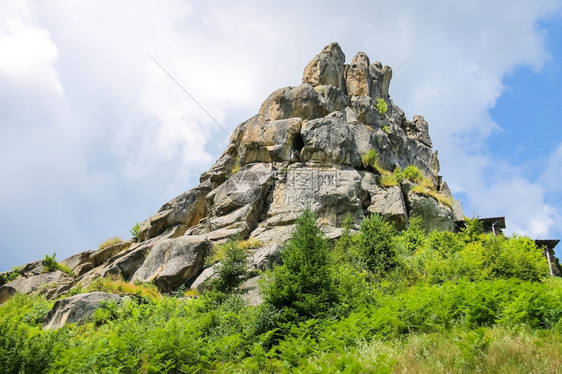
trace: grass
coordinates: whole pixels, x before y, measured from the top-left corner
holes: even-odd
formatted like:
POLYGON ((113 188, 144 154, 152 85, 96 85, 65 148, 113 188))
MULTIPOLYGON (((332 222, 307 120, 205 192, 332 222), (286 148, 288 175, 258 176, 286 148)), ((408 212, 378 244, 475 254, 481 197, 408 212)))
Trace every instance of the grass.
MULTIPOLYGON (((544 336, 540 336, 534 331, 525 328, 512 330, 501 326, 470 331, 458 329, 448 332, 439 332, 428 334, 413 335, 404 340, 400 339, 385 341, 376 340, 361 344, 356 351, 357 365, 363 372, 416 373, 463 373, 474 372, 497 373, 537 373, 560 372, 562 368, 562 336, 555 333, 548 333, 544 336)), ((316 360, 322 361, 325 357, 320 357, 316 360)))
POLYGON ((362 156, 362 161, 365 166, 369 166, 375 168, 377 164, 378 158, 378 153, 373 149, 372 149, 368 151, 362 156))
MULTIPOLYGON (((215 264, 221 261, 225 258, 225 251, 228 246, 233 244, 229 242, 218 245, 216 245, 213 249, 211 256, 206 259, 205 264, 207 267, 215 264)), ((235 241, 236 246, 241 249, 247 250, 254 249, 261 247, 263 244, 262 242, 253 238, 246 240, 241 240, 235 241)))
POLYGON ((106 240, 99 245, 98 250, 100 250, 111 246, 122 242, 123 241, 122 238, 115 236, 116 237, 112 237, 106 240))
POLYGON ((452 209, 453 209, 453 204, 452 199, 447 197, 443 195, 431 188, 427 186, 421 185, 419 185, 412 188, 411 190, 414 194, 415 193, 431 197, 438 201, 440 203, 447 206, 452 209))
POLYGON ((126 282, 120 279, 115 279, 108 277, 104 278, 98 278, 91 283, 85 288, 83 288, 79 285, 75 286, 69 293, 67 296, 70 296, 78 294, 98 291, 121 295, 133 295, 143 297, 155 301, 161 299, 162 296, 154 284, 146 283, 132 283, 126 282))

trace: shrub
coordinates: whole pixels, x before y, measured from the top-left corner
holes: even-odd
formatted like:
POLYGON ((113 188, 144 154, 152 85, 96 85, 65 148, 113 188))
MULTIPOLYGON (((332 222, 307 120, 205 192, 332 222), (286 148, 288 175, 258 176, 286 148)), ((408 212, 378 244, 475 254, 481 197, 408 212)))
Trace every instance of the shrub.
POLYGON ((403 176, 404 178, 417 183, 421 183, 424 178, 423 174, 422 173, 417 167, 413 165, 408 165, 403 171, 403 176))
POLYGON ((381 117, 382 118, 387 111, 388 109, 388 107, 384 99, 382 98, 378 98, 376 101, 376 107, 381 117))
POLYGON ((362 161, 365 166, 369 166, 375 168, 377 163, 378 157, 378 153, 373 149, 372 149, 362 156, 362 161))
POLYGON ((122 240, 120 237, 114 236, 116 237, 112 237, 106 240, 99 245, 98 250, 100 250, 116 244, 122 242, 122 240))
POLYGON ((19 277, 19 270, 23 267, 19 266, 21 267, 12 267, 12 270, 6 272, 2 274, 0 274, 0 285, 2 285, 11 282, 15 280, 19 277))
POLYGON ((361 267, 378 277, 382 276, 395 267, 397 263, 396 252, 393 243, 393 239, 395 232, 393 226, 389 223, 385 221, 383 217, 377 214, 374 214, 362 220, 360 232, 357 242, 357 253, 359 262, 361 267))
POLYGON ((140 223, 138 223, 138 222, 134 224, 134 225, 130 230, 132 237, 135 241, 139 241, 140 223))
POLYGON ((68 274, 72 276, 74 276, 74 274, 71 269, 57 262, 55 258, 57 253, 53 253, 52 257, 51 255, 46 254, 42 261, 42 264, 44 268, 44 272, 53 272, 58 270, 68 274))
POLYGON ((271 281, 264 285, 264 301, 276 309, 284 311, 286 318, 291 319, 307 318, 324 315, 337 299, 333 279, 331 275, 329 263, 328 244, 321 231, 316 224, 316 215, 307 207, 298 219, 292 236, 286 244, 281 253, 283 265, 275 267, 270 275, 271 281))
POLYGON ((385 133, 390 134, 391 130, 389 126, 385 126, 382 128, 385 133))

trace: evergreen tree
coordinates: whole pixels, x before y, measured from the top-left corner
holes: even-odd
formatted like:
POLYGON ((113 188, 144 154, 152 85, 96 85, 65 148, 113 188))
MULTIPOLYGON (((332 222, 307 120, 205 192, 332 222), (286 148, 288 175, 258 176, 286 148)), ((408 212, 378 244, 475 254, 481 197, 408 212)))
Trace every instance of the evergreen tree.
POLYGON ((211 280, 211 285, 214 290, 221 292, 228 293, 232 292, 237 287, 246 279, 247 273, 247 251, 244 249, 239 247, 235 240, 230 240, 225 245, 224 251, 225 257, 217 266, 217 277, 211 280))
POLYGON ((397 263, 397 257, 393 242, 393 238, 395 234, 394 228, 379 215, 373 214, 362 221, 359 237, 357 243, 357 253, 359 257, 359 261, 362 267, 374 275, 379 276, 384 274, 396 267, 397 263))
POLYGON ((316 224, 316 215, 307 207, 297 221, 293 234, 281 253, 283 264, 275 268, 271 274, 271 282, 265 286, 264 296, 265 302, 277 309, 285 311, 287 316, 302 317, 307 318, 316 317, 324 313, 335 302, 337 297, 329 266, 328 244, 321 231, 316 224))

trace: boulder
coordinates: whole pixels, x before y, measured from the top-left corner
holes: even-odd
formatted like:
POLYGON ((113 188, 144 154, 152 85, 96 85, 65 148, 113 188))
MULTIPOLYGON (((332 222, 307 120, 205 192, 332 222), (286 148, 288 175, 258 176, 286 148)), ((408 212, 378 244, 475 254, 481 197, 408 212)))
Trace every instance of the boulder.
POLYGON ((251 223, 256 220, 259 213, 259 209, 272 180, 273 172, 271 165, 263 164, 254 164, 244 168, 230 178, 223 184, 213 191, 207 197, 208 203, 211 207, 208 216, 208 220, 217 217, 223 216, 243 207, 251 206, 245 213, 244 218, 236 217, 237 221, 241 219, 251 223))
POLYGON ((408 214, 406 204, 400 186, 393 186, 385 188, 379 188, 377 192, 371 197, 371 204, 367 209, 369 213, 375 213, 379 214, 394 224, 397 230, 402 230, 406 228, 408 220, 408 214))
POLYGON ((271 267, 275 264, 281 263, 281 255, 282 245, 278 243, 269 243, 255 250, 254 250, 249 258, 248 265, 249 270, 264 270, 271 267))
POLYGON ((76 254, 69 257, 59 263, 67 267, 73 271, 77 276, 81 275, 85 272, 84 269, 89 267, 90 270, 93 266, 90 260, 90 255, 96 252, 92 250, 88 250, 76 254), (78 272, 75 270, 79 268, 78 272))
POLYGON ((454 231, 455 225, 455 221, 452 209, 447 206, 440 204, 437 200, 432 197, 420 194, 409 192, 407 195, 408 204, 410 208, 409 215, 412 216, 418 216, 422 218, 422 225, 428 233, 435 230, 442 231, 454 231))
POLYGON ((305 121, 302 126, 301 133, 304 144, 301 153, 300 160, 304 161, 327 164, 332 164, 347 165, 358 168, 362 165, 361 157, 355 145, 355 140, 352 132, 344 119, 332 117, 327 118, 305 121))
POLYGON ((217 264, 209 267, 202 271, 199 275, 193 282, 190 287, 192 290, 196 290, 200 293, 202 293, 209 290, 208 284, 208 280, 212 279, 212 278, 216 277, 217 264))
POLYGON ((240 165, 257 162, 292 161, 298 160, 298 155, 302 146, 302 141, 300 133, 302 122, 300 118, 295 118, 265 122, 261 121, 256 119, 248 123, 240 145, 239 151, 240 157, 239 159, 240 165))
POLYGON ((141 243, 135 244, 128 249, 111 258, 104 264, 85 273, 77 279, 77 283, 80 283, 84 288, 97 278, 102 277, 106 277, 121 278, 125 280, 130 280, 133 275, 141 266, 152 248, 159 239, 155 238, 141 243))
POLYGON ((350 105, 350 99, 343 90, 338 88, 331 85, 319 85, 314 87, 317 93, 323 98, 328 112, 331 113, 335 111, 343 110, 350 105))
POLYGON ((148 282, 154 281, 159 290, 163 292, 169 292, 183 284, 190 281, 199 273, 203 266, 205 257, 210 251, 212 244, 208 239, 202 236, 186 236, 178 238, 162 240, 158 242, 150 252, 140 268, 135 273, 132 278, 132 281, 148 282))
POLYGON ((21 277, 0 287, 0 305, 6 301, 12 296, 17 293, 28 294, 34 292, 48 297, 53 294, 53 290, 60 286, 69 286, 73 281, 75 279, 60 271, 56 271, 32 275, 28 277, 21 277))
POLYGON ((346 65, 345 72, 345 81, 348 95, 353 96, 367 96, 370 94, 371 78, 369 71, 370 62, 368 56, 363 52, 358 52, 353 59, 351 65, 346 65))
POLYGON ((31 276, 40 274, 44 272, 44 268, 42 262, 42 260, 38 260, 24 265, 18 271, 19 274, 24 277, 31 277, 31 276))
POLYGON ((101 307, 103 303, 113 302, 118 303, 122 300, 121 296, 116 295, 103 292, 93 292, 91 293, 80 294, 56 301, 52 308, 48 313, 43 324, 44 329, 54 330, 62 328, 66 323, 82 323, 88 320, 97 309, 101 307))
POLYGON ((304 71, 302 81, 304 83, 308 83, 314 86, 321 85, 331 85, 341 89, 345 88, 344 79, 344 70, 345 56, 338 43, 331 43, 323 49, 321 53, 317 55, 309 62, 304 71))
POLYGON ((132 245, 132 241, 124 241, 117 243, 98 250, 93 252, 89 255, 88 262, 92 263, 93 267, 96 267, 104 263, 121 252, 127 249, 132 245))
POLYGON ((314 87, 306 82, 298 86, 282 88, 272 93, 265 101, 262 105, 259 112, 260 120, 265 122, 298 117, 304 120, 319 118, 328 114, 328 109, 326 101, 314 88, 314 87))
POLYGON ((198 223, 201 218, 205 215, 205 198, 210 190, 208 186, 202 184, 193 189, 178 196, 170 201, 160 208, 158 212, 143 223, 139 232, 139 239, 144 240, 152 238, 162 234, 168 229, 172 227, 177 226, 173 236, 182 236, 188 228, 198 223))
POLYGON ((307 205, 317 214, 319 218, 334 226, 340 226, 348 212, 355 219, 363 219, 363 214, 361 196, 361 175, 355 169, 320 168, 299 166, 299 167, 290 168, 275 181, 275 185, 267 200, 262 219, 257 228, 251 235, 263 242, 270 242, 269 238, 279 234, 285 237, 286 233, 280 226, 292 225, 307 205))

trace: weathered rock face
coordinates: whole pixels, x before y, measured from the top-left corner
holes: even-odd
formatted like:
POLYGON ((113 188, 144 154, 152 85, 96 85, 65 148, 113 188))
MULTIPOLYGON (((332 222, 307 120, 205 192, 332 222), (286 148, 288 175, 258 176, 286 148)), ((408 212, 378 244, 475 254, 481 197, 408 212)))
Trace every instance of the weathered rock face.
POLYGON ((154 246, 141 266, 135 273, 132 278, 133 281, 149 282, 153 280, 159 289, 164 292, 169 292, 176 288, 185 282, 194 278, 201 269, 206 254, 210 252, 211 244, 209 240, 202 236, 186 236, 178 238, 162 240, 154 246))
POLYGON ((61 328, 68 323, 82 323, 92 316, 96 309, 100 307, 103 302, 113 302, 117 303, 121 301, 122 297, 117 295, 101 292, 94 292, 92 293, 80 294, 56 301, 52 308, 47 315, 42 328, 54 330, 61 328))
POLYGON ((320 85, 330 85, 342 89, 344 88, 344 70, 345 56, 340 47, 337 43, 332 43, 325 47, 320 54, 314 57, 305 68, 302 81, 305 83, 309 83, 315 86, 320 85))
POLYGON ((169 201, 141 225, 138 242, 129 241, 99 251, 82 253, 63 261, 78 277, 71 281, 59 274, 60 279, 51 279, 54 275, 44 275, 40 262, 26 265, 25 279, 9 283, 0 288, 0 296, 5 298, 14 292, 25 292, 52 283, 57 291, 48 295, 62 295, 71 283, 85 287, 98 277, 116 277, 128 281, 154 282, 161 291, 168 292, 181 285, 193 283, 193 287, 203 289, 207 279, 214 275, 213 268, 203 270, 205 257, 213 244, 219 244, 233 237, 258 239, 264 244, 251 254, 250 269, 263 269, 278 260, 282 245, 291 235, 295 221, 307 205, 316 213, 328 239, 341 235, 341 226, 347 215, 357 224, 367 215, 377 213, 387 218, 399 229, 405 229, 412 214, 422 216, 426 230, 453 230, 454 222, 464 216, 459 203, 453 200, 449 188, 440 178, 437 152, 433 150, 427 122, 421 115, 408 120, 402 110, 389 98, 389 86, 393 69, 378 62, 371 63, 366 53, 358 52, 349 65, 345 64, 345 56, 337 43, 331 43, 305 67, 301 84, 276 90, 263 102, 257 114, 241 124, 234 130, 226 149, 212 167, 200 176, 200 185, 169 201), (381 180, 397 168, 404 168, 410 165, 416 166, 426 178, 424 188, 431 188, 431 193, 419 194, 414 183, 404 180, 398 185, 383 185, 381 180), (378 155, 374 164, 362 159, 373 151, 378 155), (443 195, 438 202, 435 194, 443 195))
POLYGON ((0 305, 15 294, 18 293, 28 294, 33 292, 48 297, 56 297, 60 292, 60 287, 66 287, 70 288, 72 284, 73 278, 60 271, 54 271, 56 272, 51 272, 35 274, 28 277, 21 277, 0 287, 0 305))

